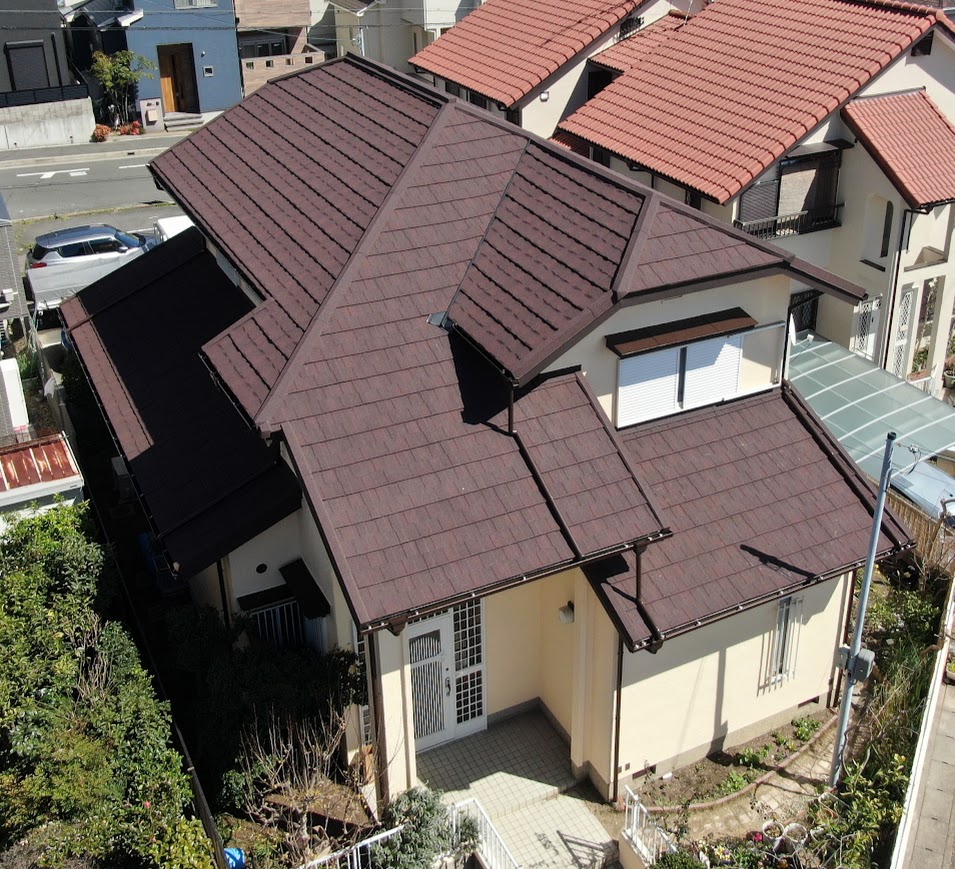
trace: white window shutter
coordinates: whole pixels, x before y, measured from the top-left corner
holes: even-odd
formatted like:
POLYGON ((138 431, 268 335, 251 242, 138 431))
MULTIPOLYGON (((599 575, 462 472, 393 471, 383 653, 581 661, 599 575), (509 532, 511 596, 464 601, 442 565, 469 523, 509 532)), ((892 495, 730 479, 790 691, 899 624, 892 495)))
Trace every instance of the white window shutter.
POLYGON ((671 413, 679 409, 678 401, 680 347, 629 357, 620 361, 618 376, 617 426, 622 427, 671 413))
POLYGON ((689 408, 715 403, 735 396, 738 392, 742 342, 742 334, 697 342, 687 346, 683 406, 689 408))

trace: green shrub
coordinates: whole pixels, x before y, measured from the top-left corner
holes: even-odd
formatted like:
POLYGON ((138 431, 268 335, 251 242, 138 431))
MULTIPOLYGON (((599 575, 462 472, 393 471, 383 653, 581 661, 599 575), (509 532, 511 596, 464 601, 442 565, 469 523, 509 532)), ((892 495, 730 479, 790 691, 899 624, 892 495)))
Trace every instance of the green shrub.
POLYGON ((750 784, 753 779, 751 771, 744 772, 732 771, 716 790, 716 796, 727 796, 738 792, 750 784))
POLYGON ((765 761, 772 751, 772 747, 768 744, 758 748, 746 748, 739 751, 738 758, 738 762, 751 769, 763 766, 765 761))
POLYGON ((417 787, 403 793, 390 803, 383 814, 382 822, 386 830, 404 824, 400 833, 375 846, 372 853, 372 865, 381 869, 415 869, 432 866, 437 857, 451 851, 453 847, 453 835, 448 810, 442 802, 440 793, 421 787, 417 787))
POLYGON ((794 729, 796 738, 802 742, 806 742, 814 735, 821 725, 819 721, 811 717, 795 718, 791 723, 794 729))
POLYGON ((692 853, 682 849, 675 852, 669 852, 663 855, 653 864, 656 869, 705 869, 705 865, 692 853))

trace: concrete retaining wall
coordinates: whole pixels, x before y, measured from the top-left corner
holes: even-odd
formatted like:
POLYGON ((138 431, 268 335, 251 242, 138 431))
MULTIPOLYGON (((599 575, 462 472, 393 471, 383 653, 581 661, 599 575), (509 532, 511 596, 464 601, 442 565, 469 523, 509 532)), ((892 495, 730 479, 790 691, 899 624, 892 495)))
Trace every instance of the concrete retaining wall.
POLYGON ((11 107, 0 109, 0 150, 14 150, 49 145, 57 145, 89 142, 95 126, 91 100, 87 97, 83 99, 44 103, 32 105, 11 107))

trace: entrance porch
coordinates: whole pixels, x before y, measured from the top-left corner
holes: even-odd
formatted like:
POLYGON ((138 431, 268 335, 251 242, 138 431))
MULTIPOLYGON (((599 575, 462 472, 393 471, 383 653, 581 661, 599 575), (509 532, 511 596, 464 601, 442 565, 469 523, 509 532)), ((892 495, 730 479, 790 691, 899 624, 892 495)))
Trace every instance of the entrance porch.
POLYGON ((486 730, 416 755, 418 780, 443 792, 449 804, 475 798, 481 802, 514 858, 525 869, 558 869, 587 869, 604 866, 616 860, 617 844, 579 793, 567 794, 580 783, 571 772, 570 751, 565 741, 540 710, 523 713, 493 725, 486 730))

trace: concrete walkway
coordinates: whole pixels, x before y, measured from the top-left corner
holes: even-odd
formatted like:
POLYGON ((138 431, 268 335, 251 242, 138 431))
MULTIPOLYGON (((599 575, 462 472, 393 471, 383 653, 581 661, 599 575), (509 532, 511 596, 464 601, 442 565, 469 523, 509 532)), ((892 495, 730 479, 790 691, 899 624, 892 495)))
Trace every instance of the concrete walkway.
POLYGON ((617 857, 617 842, 595 816, 586 800, 566 793, 578 783, 571 772, 568 745, 540 712, 530 712, 515 717, 476 734, 417 755, 418 776, 422 783, 443 792, 448 803, 478 798, 513 856, 523 869, 598 869, 617 857))
POLYGON ((932 731, 929 739, 922 776, 911 813, 913 820, 905 856, 902 865, 911 869, 955 869, 955 687, 943 684, 931 725, 932 731))

